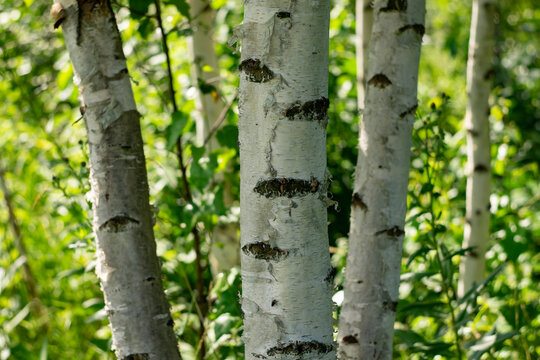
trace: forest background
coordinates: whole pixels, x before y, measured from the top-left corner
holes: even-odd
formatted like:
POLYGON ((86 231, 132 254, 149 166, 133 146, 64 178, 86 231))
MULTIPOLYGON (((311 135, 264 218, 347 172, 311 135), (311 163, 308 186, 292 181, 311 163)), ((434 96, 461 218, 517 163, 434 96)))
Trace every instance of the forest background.
MULTIPOLYGON (((419 76, 417 121, 415 125, 401 285, 394 345, 396 359, 455 358, 456 342, 460 342, 471 359, 538 359, 540 348, 539 282, 540 274, 539 160, 540 156, 540 11, 533 0, 500 1, 490 121, 491 125, 493 183, 490 201, 491 237, 486 274, 492 274, 466 305, 449 298, 442 287, 443 283, 457 284, 459 254, 465 219, 465 131, 462 124, 467 100, 465 86, 471 4, 467 1, 429 0, 419 76), (436 253, 443 251, 443 263, 436 262, 436 253), (453 326, 459 329, 457 337, 448 329, 453 326)), ((7 193, 15 217, 10 217, 4 198, 0 210, 0 359, 114 359, 103 300, 94 270, 96 262, 88 200, 88 152, 72 69, 61 34, 53 30, 48 1, 4 0, 0 8, 0 160, 3 198, 7 193), (32 269, 35 288, 24 274, 25 263, 32 269), (24 243, 26 257, 22 252, 18 238, 24 243), (19 225, 14 231, 13 218, 19 225)), ((192 35, 188 6, 183 0, 163 1, 162 14, 168 40, 179 109, 173 117, 168 92, 167 63, 151 1, 112 1, 123 41, 142 127, 152 203, 156 211, 155 233, 168 296, 183 358, 194 359, 204 346, 207 359, 243 359, 242 322, 238 297, 240 282, 238 267, 214 277, 205 266, 204 285, 208 290, 209 309, 203 343, 199 337, 199 322, 193 293, 197 286, 196 260, 191 229, 195 224, 202 234, 209 234, 220 218, 234 221, 239 215, 238 204, 224 206, 224 182, 238 200, 237 118, 238 56, 227 44, 235 27, 242 22, 242 2, 215 0, 211 6, 216 9, 215 44, 219 61, 219 96, 233 103, 215 137, 223 147, 207 155, 204 148, 196 146, 194 112, 197 85, 209 94, 218 90, 212 83, 198 84, 192 79, 186 40, 192 35), (193 202, 179 200, 178 183, 181 179, 174 144, 180 134, 186 144, 184 152, 189 164, 187 176, 193 191, 193 202), (226 180, 220 184, 212 181, 218 172, 226 180)), ((330 33, 328 167, 334 179, 329 190, 338 206, 329 208, 329 231, 333 266, 337 269, 334 293, 337 319, 342 293, 353 172, 357 156, 358 113, 357 106, 354 1, 337 0, 332 3, 330 33)), ((202 243, 203 264, 207 264, 208 243, 202 243)))

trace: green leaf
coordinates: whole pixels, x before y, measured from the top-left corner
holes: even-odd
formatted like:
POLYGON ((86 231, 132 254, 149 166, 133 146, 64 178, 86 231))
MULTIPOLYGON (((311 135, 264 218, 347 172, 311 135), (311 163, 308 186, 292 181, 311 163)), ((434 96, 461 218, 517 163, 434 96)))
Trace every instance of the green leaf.
POLYGON ((142 16, 148 12, 149 5, 154 1, 150 0, 129 0, 129 7, 131 11, 131 14, 132 18, 137 19, 141 18, 142 16))
POLYGON ((110 341, 107 339, 92 338, 90 341, 91 343, 101 350, 105 352, 108 352, 110 348, 110 341))
POLYGON ((171 124, 167 127, 165 131, 167 140, 167 148, 170 152, 174 147, 178 138, 183 134, 186 128, 189 121, 189 115, 180 111, 178 111, 172 114, 172 119, 171 124))
POLYGON ((201 147, 193 146, 191 147, 191 151, 193 159, 194 162, 198 162, 203 156, 204 155, 206 150, 205 147, 201 147))
POLYGON ((469 356, 468 360, 480 360, 482 354, 486 352, 497 344, 502 342, 515 336, 521 334, 517 331, 513 331, 501 334, 497 334, 495 327, 493 330, 487 333, 475 342, 466 347, 472 352, 469 356))
POLYGON ((238 146, 238 130, 237 126, 233 125, 227 125, 217 131, 216 136, 219 143, 223 146, 236 149, 238 146))
POLYGON ((148 39, 148 37, 152 32, 154 29, 153 23, 151 22, 150 18, 143 18, 140 22, 138 27, 138 31, 142 38, 144 39, 148 39))
POLYGON ((165 4, 169 5, 173 5, 176 6, 180 14, 189 19, 191 19, 191 16, 189 12, 190 7, 188 3, 184 0, 165 0, 165 4))

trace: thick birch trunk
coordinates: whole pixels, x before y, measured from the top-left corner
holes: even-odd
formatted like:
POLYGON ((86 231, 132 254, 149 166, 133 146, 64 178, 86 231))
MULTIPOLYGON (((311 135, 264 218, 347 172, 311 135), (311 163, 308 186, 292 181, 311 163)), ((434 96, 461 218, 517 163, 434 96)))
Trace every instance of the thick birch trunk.
POLYGON ((142 139, 139 124, 139 117, 134 100, 120 36, 117 29, 115 18, 108 0, 62 0, 61 16, 65 18, 61 24, 66 44, 74 69, 76 82, 81 96, 90 152, 90 180, 92 189, 93 219, 98 259, 97 273, 104 293, 106 310, 111 324, 113 347, 119 359, 180 359, 168 304, 163 291, 160 268, 154 239, 142 139))
POLYGON ((332 335, 331 271, 328 247, 327 220, 327 181, 325 144, 328 104, 327 100, 329 1, 251 0, 245 3, 244 24, 235 32, 242 40, 239 131, 241 174, 241 212, 242 308, 244 316, 244 337, 246 359, 336 359, 332 335))
POLYGON ((470 33, 469 54, 467 69, 468 96, 469 98, 464 125, 467 132, 467 149, 468 161, 467 170, 468 174, 466 200, 466 222, 464 233, 463 248, 473 247, 463 258, 460 268, 461 273, 458 288, 458 292, 461 296, 471 288, 474 283, 478 283, 484 278, 485 270, 485 253, 488 245, 489 233, 489 203, 491 175, 489 127, 489 99, 493 69, 492 63, 495 31, 495 0, 474 0, 473 5, 472 20, 470 33))
POLYGON ((356 0, 356 48, 357 70, 357 82, 358 104, 359 113, 362 114, 365 106, 365 98, 366 80, 369 45, 373 21, 373 15, 372 0, 356 0))
POLYGON ((366 104, 363 120, 360 125, 358 165, 356 169, 345 283, 345 294, 339 321, 339 354, 341 359, 391 359, 394 321, 399 295, 399 285, 402 244, 404 230, 412 128, 417 104, 417 79, 421 41, 424 30, 425 0, 380 0, 375 2, 373 31, 370 44, 366 104))
MULTIPOLYGON (((198 145, 204 145, 210 131, 218 119, 225 106, 219 94, 218 84, 219 76, 219 66, 216 52, 214 46, 213 34, 215 13, 208 0, 189 0, 190 10, 194 32, 192 36, 187 39, 192 62, 192 76, 197 86, 196 108, 198 112, 195 113, 198 145), (203 89, 205 85, 214 86, 215 90, 204 94, 203 89)), ((226 223, 220 222, 211 234, 211 241, 212 245, 209 257, 212 273, 215 276, 222 271, 226 271, 240 264, 240 259, 238 229, 238 222, 226 223)), ((208 153, 220 147, 215 136, 211 136, 206 143, 208 153)), ((230 187, 225 184, 225 206, 232 206, 233 202, 230 187)), ((223 176, 217 176, 215 180, 222 182, 223 176)))

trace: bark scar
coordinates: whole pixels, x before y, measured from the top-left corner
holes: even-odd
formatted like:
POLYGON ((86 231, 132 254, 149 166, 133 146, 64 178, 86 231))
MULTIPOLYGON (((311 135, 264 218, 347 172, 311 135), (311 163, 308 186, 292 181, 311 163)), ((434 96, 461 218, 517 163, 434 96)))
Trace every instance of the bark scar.
POLYGON ((132 354, 125 356, 127 357, 122 358, 122 360, 149 360, 150 358, 148 353, 139 353, 137 354, 132 354))
POLYGON ((116 216, 109 219, 99 226, 99 231, 104 231, 108 232, 115 233, 126 231, 134 227, 140 223, 138 220, 127 216, 116 216))
POLYGON ((312 101, 308 101, 302 104, 298 103, 291 106, 285 110, 284 114, 289 120, 293 120, 297 119, 302 120, 316 120, 318 121, 326 119, 328 111, 329 105, 329 100, 325 96, 320 98, 312 101))
POLYGON ((387 86, 392 84, 392 83, 389 78, 385 75, 381 73, 375 75, 368 81, 368 85, 372 85, 376 87, 383 88, 387 87, 387 86))
POLYGON ((425 26, 421 24, 408 24, 398 29, 398 34, 401 34, 408 30, 411 30, 418 34, 418 35, 422 37, 425 33, 425 26))
POLYGON ((357 206, 358 207, 362 210, 367 211, 368 209, 367 205, 363 200, 362 196, 358 193, 354 193, 353 195, 352 202, 353 206, 357 206))
POLYGON ((325 354, 330 352, 334 349, 332 344, 325 344, 318 341, 312 340, 314 341, 297 341, 286 344, 278 344, 277 346, 270 348, 267 352, 267 356, 282 355, 288 355, 299 356, 308 353, 314 353, 325 354))
POLYGON ((306 180, 291 178, 274 178, 266 180, 260 180, 256 185, 254 189, 255 192, 268 198, 285 197, 291 198, 295 196, 302 196, 311 193, 315 193, 319 190, 320 182, 315 178, 311 176, 310 180, 306 180))
POLYGON ((250 255, 258 259, 262 260, 271 261, 269 260, 277 261, 281 260, 288 256, 288 251, 276 247, 272 247, 270 244, 263 242, 257 242, 242 246, 242 250, 246 255, 250 255))
POLYGON ((398 237, 402 235, 406 233, 405 232, 397 226, 394 226, 394 227, 376 232, 375 235, 388 234, 386 235, 398 237))
POLYGON ((356 344, 358 343, 358 339, 353 335, 348 335, 343 337, 342 342, 346 344, 356 344))
POLYGON ((387 5, 386 7, 380 9, 381 12, 385 12, 396 11, 403 12, 407 10, 407 0, 388 0, 387 5))
POLYGON ((242 61, 239 66, 239 70, 245 73, 249 81, 259 83, 263 83, 269 81, 274 78, 273 72, 265 65, 261 63, 261 60, 257 59, 247 59, 242 61))

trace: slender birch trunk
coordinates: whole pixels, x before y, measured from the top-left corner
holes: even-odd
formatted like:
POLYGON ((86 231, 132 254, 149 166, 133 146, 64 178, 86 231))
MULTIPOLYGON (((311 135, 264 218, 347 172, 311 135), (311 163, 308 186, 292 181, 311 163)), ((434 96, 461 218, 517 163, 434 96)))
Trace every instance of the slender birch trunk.
POLYGON ((242 308, 244 316, 244 339, 246 360, 265 359, 335 359, 332 331, 331 270, 328 247, 327 218, 327 180, 325 143, 328 105, 327 91, 328 71, 328 34, 330 1, 251 0, 245 3, 244 22, 235 32, 242 41, 239 127, 241 178, 241 215, 242 308))
MULTIPOLYGON (((215 136, 210 136, 210 131, 219 119, 222 111, 226 106, 222 99, 218 88, 219 82, 219 67, 217 55, 214 46, 213 32, 215 16, 215 12, 208 0, 189 0, 190 11, 192 18, 193 34, 188 40, 192 64, 192 76, 197 85, 196 114, 197 141, 201 146, 205 145, 208 153, 220 147, 215 136), (208 91, 211 86, 215 89, 208 91), (205 86, 208 92, 204 93, 205 86)), ((223 271, 227 271, 240 264, 240 259, 238 229, 238 222, 228 223, 219 222, 211 235, 211 241, 212 245, 209 257, 212 272, 214 276, 223 271)), ((234 200, 231 194, 230 186, 225 183, 224 196, 224 202, 227 207, 232 206, 234 200)), ((224 179, 219 173, 215 180, 220 182, 224 179)))
POLYGON ((366 76, 368 68, 367 64, 368 60, 369 43, 371 38, 371 33, 373 21, 373 11, 372 4, 373 0, 356 0, 356 48, 357 70, 357 83, 358 103, 359 113, 362 114, 364 109, 365 103, 366 76))
POLYGON ((492 61, 493 57, 495 36, 495 24, 494 20, 497 3, 493 0, 474 0, 473 7, 469 46, 469 55, 467 67, 467 91, 469 99, 464 125, 467 132, 467 150, 468 162, 467 169, 468 173, 466 199, 466 222, 464 233, 463 248, 472 248, 463 258, 460 268, 460 279, 457 293, 461 296, 471 288, 474 283, 478 283, 484 278, 485 270, 485 254, 488 244, 489 237, 490 197, 491 178, 489 124, 489 99, 493 69, 492 61))
MULTIPOLYGON (((196 106, 197 110, 196 117, 197 141, 199 145, 203 145, 214 123, 219 116, 225 105, 221 99, 215 85, 219 78, 219 68, 218 61, 214 45, 213 34, 215 13, 208 0, 189 0, 190 12, 192 19, 193 34, 188 39, 188 45, 190 52, 192 63, 192 74, 193 78, 196 82, 198 93, 196 99, 196 106), (204 92, 205 85, 214 86, 217 90, 204 92)), ((209 152, 217 148, 218 144, 215 137, 211 137, 206 145, 209 152)))
POLYGON ((132 91, 120 36, 109 0, 62 0, 53 6, 52 12, 57 26, 61 24, 66 44, 75 71, 75 81, 79 88, 90 150, 90 180, 92 189, 93 219, 98 259, 97 273, 104 293, 106 310, 111 324, 113 347, 119 359, 180 359, 168 303, 164 294, 152 227, 152 218, 149 202, 149 194, 139 119, 132 91))
POLYGON ((359 150, 351 212, 351 224, 345 283, 345 294, 340 316, 338 338, 340 358, 345 360, 356 359, 392 359, 393 328, 398 300, 402 244, 404 229, 412 128, 417 104, 417 79, 422 35, 424 31, 425 0, 375 0, 373 30, 370 45, 366 102, 364 118, 360 125, 359 150))

